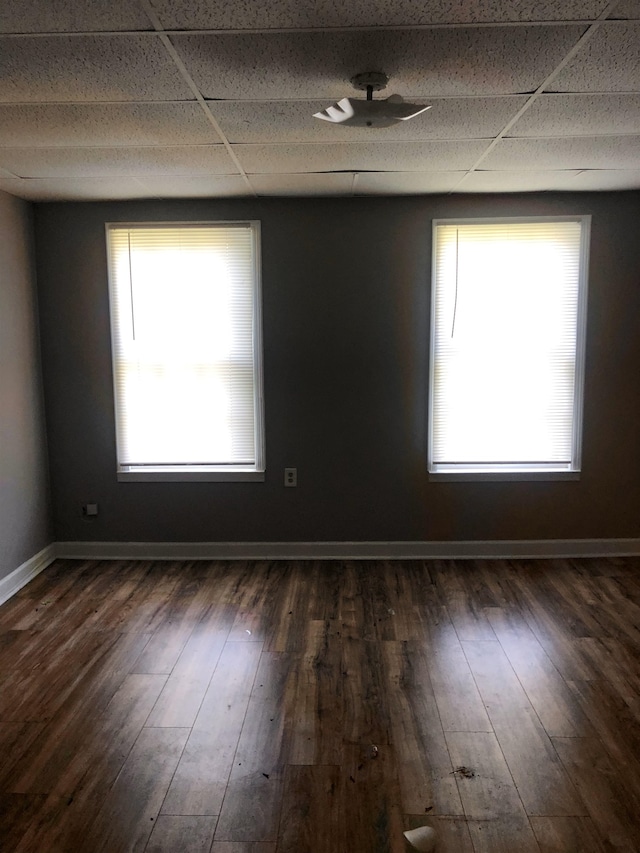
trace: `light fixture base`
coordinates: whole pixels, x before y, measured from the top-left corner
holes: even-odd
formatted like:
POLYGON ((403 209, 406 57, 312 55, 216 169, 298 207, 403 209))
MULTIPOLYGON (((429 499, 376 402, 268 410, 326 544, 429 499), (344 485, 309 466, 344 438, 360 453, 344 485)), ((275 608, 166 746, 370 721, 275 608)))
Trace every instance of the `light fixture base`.
POLYGON ((360 73, 351 78, 351 83, 356 89, 368 91, 379 91, 386 88, 389 79, 387 75, 382 72, 373 71, 360 73))

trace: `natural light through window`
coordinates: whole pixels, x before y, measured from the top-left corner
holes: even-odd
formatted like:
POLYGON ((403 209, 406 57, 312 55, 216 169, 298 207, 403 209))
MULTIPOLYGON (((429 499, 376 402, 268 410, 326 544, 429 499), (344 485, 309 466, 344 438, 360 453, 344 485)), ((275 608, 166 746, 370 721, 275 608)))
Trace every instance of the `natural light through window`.
POLYGON ((432 474, 475 475, 489 474, 524 475, 528 473, 567 474, 579 472, 587 257, 589 228, 588 216, 559 219, 451 221, 434 222, 434 289, 432 311, 432 347, 430 412, 430 470, 432 474))
POLYGON ((246 479, 263 470, 258 257, 258 223, 209 223, 188 225, 109 225, 107 230, 109 257, 114 377, 119 477, 123 479, 179 479, 246 479))

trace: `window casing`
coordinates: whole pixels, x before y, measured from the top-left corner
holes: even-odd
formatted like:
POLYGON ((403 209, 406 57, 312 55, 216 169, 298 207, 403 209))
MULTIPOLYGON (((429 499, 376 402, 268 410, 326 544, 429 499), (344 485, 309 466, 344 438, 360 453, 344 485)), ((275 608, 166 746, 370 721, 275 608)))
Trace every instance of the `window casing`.
POLYGON ((429 472, 432 479, 578 479, 581 465, 581 439, 588 256, 590 217, 586 216, 433 221, 433 258, 429 416, 429 472))
POLYGON ((210 222, 206 223, 161 223, 107 224, 107 237, 116 427, 118 480, 264 480, 264 461, 260 279, 260 231, 258 222, 210 222))

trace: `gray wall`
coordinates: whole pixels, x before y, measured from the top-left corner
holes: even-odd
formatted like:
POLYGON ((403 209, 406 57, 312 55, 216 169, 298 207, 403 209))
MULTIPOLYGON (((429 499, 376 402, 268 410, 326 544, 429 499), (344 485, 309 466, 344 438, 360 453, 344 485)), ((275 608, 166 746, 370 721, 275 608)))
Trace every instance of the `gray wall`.
POLYGON ((52 541, 48 501, 48 479, 36 310, 31 207, 26 203, 0 191, 0 578, 4 577, 52 541))
POLYGON ((380 199, 224 200, 38 205, 36 219, 42 336, 56 536, 60 540, 288 541, 307 540, 464 540, 640 536, 640 336, 637 329, 640 304, 640 193, 582 195, 472 196, 380 199), (495 483, 432 483, 426 476, 426 438, 431 221, 433 217, 547 214, 572 213, 593 215, 582 477, 579 482, 495 483), (262 220, 267 472, 266 483, 116 483, 104 221, 256 218, 262 220), (298 489, 283 488, 283 467, 298 467, 298 489), (94 521, 82 520, 81 505, 98 501, 102 514, 94 521))

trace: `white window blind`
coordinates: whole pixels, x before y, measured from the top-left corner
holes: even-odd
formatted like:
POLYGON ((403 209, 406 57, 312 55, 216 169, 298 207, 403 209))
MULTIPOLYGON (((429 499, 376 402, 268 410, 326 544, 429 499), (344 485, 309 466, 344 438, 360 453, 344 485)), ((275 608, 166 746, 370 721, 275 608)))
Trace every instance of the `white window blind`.
POLYGON ((107 225, 118 463, 120 472, 176 472, 192 470, 254 471, 263 469, 262 451, 258 273, 258 223, 107 225))
POLYGON ((435 221, 434 226, 434 292, 432 310, 432 354, 430 408, 430 471, 435 472, 567 472, 579 470, 586 277, 589 217, 561 219, 473 221, 435 221))

